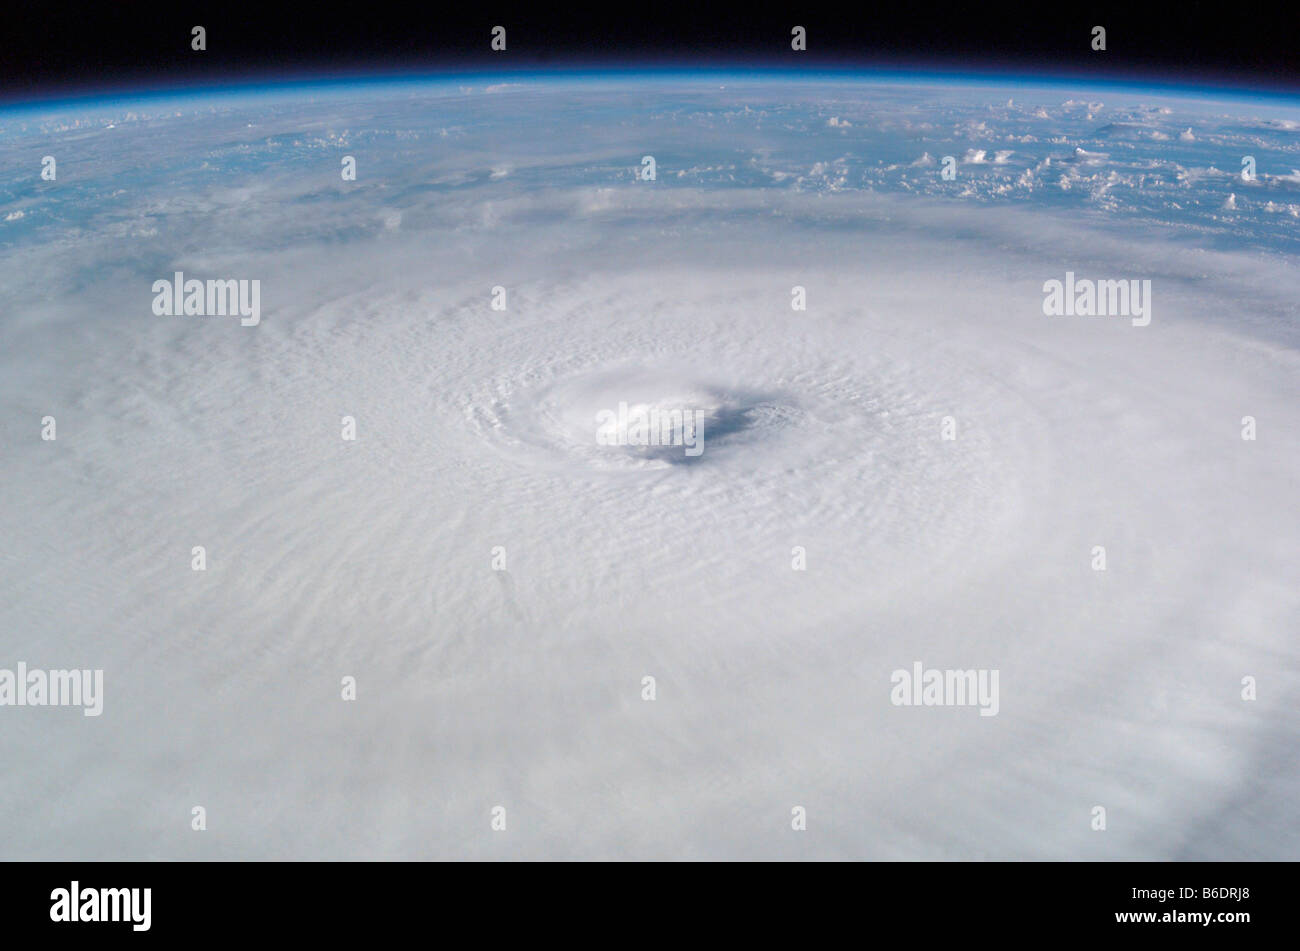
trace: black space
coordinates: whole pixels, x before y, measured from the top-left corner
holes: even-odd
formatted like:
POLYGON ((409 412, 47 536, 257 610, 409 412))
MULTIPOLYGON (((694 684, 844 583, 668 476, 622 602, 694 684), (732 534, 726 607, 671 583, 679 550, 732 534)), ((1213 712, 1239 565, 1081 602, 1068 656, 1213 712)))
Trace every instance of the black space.
POLYGON ((160 89, 168 86, 397 70, 507 71, 545 67, 672 65, 684 67, 786 66, 800 68, 889 67, 902 69, 1040 73, 1084 79, 1145 80, 1273 91, 1300 91, 1300 14, 1287 4, 1240 6, 1197 2, 1146 8, 1133 4, 1059 4, 1039 12, 1025 6, 860 3, 766 5, 657 3, 652 0, 622 0, 597 8, 548 11, 539 3, 476 3, 457 6, 363 3, 340 4, 116 3, 45 5, 25 1, 7 4, 0 18, 4 31, 0 75, 4 100, 27 100, 115 89, 160 89), (790 28, 797 23, 808 29, 807 53, 790 51, 790 28), (489 50, 490 29, 498 23, 508 28, 508 51, 489 50), (207 52, 190 50, 190 28, 198 23, 207 29, 207 52), (1092 26, 1106 26, 1108 51, 1090 50, 1092 26))

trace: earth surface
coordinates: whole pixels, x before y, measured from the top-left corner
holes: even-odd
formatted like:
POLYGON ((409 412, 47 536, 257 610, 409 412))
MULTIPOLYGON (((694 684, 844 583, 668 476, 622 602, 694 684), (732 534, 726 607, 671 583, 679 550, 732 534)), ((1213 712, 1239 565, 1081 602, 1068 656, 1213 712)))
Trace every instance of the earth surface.
POLYGON ((0 706, 0 858, 873 858, 1300 859, 1300 588, 1300 421, 1300 102, 1201 91, 893 77, 647 73, 333 83, 112 97, 5 108, 0 125, 0 667, 103 669, 103 710, 0 706), (596 415, 621 404, 703 411, 700 456, 597 443, 596 415), (893 703, 890 676, 915 665, 999 671, 998 710, 893 703), (1150 281, 1150 322, 1044 314, 1045 282, 1077 279, 1150 281), (260 281, 260 320, 154 313, 155 281, 189 278, 260 281))

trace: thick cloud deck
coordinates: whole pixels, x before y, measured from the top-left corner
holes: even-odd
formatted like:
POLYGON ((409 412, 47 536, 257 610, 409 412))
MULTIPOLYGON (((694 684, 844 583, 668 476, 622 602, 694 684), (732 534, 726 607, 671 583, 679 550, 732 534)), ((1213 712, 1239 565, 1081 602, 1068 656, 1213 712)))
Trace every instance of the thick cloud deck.
POLYGON ((1297 333, 1300 131, 1294 108, 1127 93, 841 83, 625 79, 476 88, 426 84, 339 87, 10 111, 0 133, 0 424, 6 490, 0 497, 0 667, 103 669, 102 712, 0 706, 0 854, 7 858, 459 857, 1296 858, 1300 707, 1297 333), (703 411, 703 452, 596 443, 597 414, 620 405, 703 411), (153 282, 185 277, 260 281, 260 320, 153 313, 153 282), (1044 314, 1044 282, 1150 280, 1151 322, 1044 314), (891 703, 893 673, 918 669, 998 670, 998 710, 891 703), (39 180, 43 155, 57 157, 57 180, 39 180), (193 806, 206 808, 207 831, 190 829, 193 806), (206 571, 191 571, 192 547, 205 546, 206 571), (792 807, 807 809, 807 831, 791 829, 792 807))

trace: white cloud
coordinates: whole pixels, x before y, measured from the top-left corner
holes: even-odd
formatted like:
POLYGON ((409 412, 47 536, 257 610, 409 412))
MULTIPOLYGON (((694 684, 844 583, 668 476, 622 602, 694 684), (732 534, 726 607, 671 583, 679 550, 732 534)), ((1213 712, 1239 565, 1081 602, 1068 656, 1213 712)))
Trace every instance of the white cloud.
MULTIPOLYGON (((39 215, 0 260, 0 419, 9 420, 0 534, 23 568, 0 586, 7 656, 107 667, 105 712, 93 735, 52 717, 8 718, 0 802, 25 821, 6 827, 8 856, 201 858, 212 845, 195 834, 158 832, 181 790, 224 804, 220 846, 231 857, 491 857, 486 807, 507 800, 513 858, 840 855, 888 858, 1294 857, 1295 719, 1294 609, 1297 336, 1294 202, 1218 213, 1226 185, 1210 145, 1178 149, 1183 167, 1079 134, 1084 116, 1027 124, 1041 140, 945 184, 929 167, 966 147, 940 138, 1007 94, 933 108, 930 139, 912 138, 916 106, 875 94, 876 119, 854 121, 868 160, 818 120, 828 93, 729 87, 703 114, 696 91, 635 107, 624 90, 462 97, 443 89, 390 102, 355 184, 315 172, 330 131, 372 128, 373 104, 331 97, 267 112, 247 102, 226 116, 144 116, 129 129, 78 128, 79 217, 47 226, 39 215), (699 462, 602 453, 587 428, 619 399, 702 403, 714 413, 699 462), (916 662, 1002 669, 1002 713, 990 720, 889 706, 889 672, 916 662), (149 282, 173 272, 262 279, 260 327, 152 316, 149 282), (1153 326, 1044 317, 1041 287, 1070 269, 1092 278, 1153 280, 1153 326), (792 795, 834 813, 835 836, 803 842, 777 833, 792 795), (1068 816, 1081 791, 1142 818, 1094 836, 1068 816), (1254 707, 1237 698, 1238 671, 1270 676, 1254 707), (660 181, 636 182, 627 174, 648 148, 660 158, 660 181), (59 442, 40 444, 32 427, 46 412, 59 416, 59 442), (1236 431, 1245 412, 1260 419, 1261 442, 1244 445, 1236 431), (134 167, 163 141, 183 149, 155 166, 134 167), (357 704, 336 699, 343 674, 359 677, 357 704), (208 572, 188 571, 193 544, 209 546, 208 572), (1088 567, 1097 543, 1112 559, 1104 577, 1088 567), (659 701, 639 699, 644 674, 659 677, 659 701), (793 285, 808 288, 809 311, 789 310, 793 285), (342 414, 358 419, 356 443, 338 438, 342 414), (807 547, 808 571, 789 570, 794 544, 807 547), (508 311, 488 305, 496 284, 508 287, 508 311), (508 571, 491 571, 494 545, 506 547, 508 571), (627 122, 586 122, 608 108, 627 122), (938 438, 950 413, 959 438, 938 438), (875 790, 863 805, 842 790, 875 790)), ((0 151, 26 156, 42 131, 28 130, 0 151)), ((990 118, 986 141, 1009 142, 990 118)))

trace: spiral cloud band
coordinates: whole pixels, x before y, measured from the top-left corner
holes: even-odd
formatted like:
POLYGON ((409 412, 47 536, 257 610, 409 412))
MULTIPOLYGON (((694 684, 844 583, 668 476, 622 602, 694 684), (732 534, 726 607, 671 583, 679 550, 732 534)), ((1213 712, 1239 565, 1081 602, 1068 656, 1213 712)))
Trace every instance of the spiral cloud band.
POLYGON ((98 717, 53 707, 0 706, 0 855, 10 858, 1296 858, 1300 687, 1298 506, 1300 126, 1281 109, 1138 93, 684 79, 636 84, 536 81, 498 87, 416 84, 153 100, 9 114, 1 138, 5 214, 0 233, 0 414, 5 490, 0 499, 0 666, 103 671, 98 717), (30 185, 44 155, 58 159, 57 179, 30 185))

